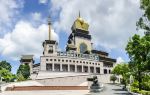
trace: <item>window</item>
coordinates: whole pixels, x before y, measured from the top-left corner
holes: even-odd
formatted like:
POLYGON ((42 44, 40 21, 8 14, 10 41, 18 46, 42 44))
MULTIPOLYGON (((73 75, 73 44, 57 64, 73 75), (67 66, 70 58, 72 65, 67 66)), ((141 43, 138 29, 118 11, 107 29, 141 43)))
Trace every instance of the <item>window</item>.
POLYGON ((64 62, 64 60, 61 61, 64 62))
POLYGON ((71 60, 68 61, 73 62, 71 60))
POLYGON ((53 46, 49 45, 49 48, 48 53, 53 53, 53 46))
POLYGON ((85 63, 88 64, 88 62, 85 63))
POLYGON ((56 61, 56 59, 53 60, 56 61))
POLYGON ((104 69, 104 74, 107 74, 107 69, 104 69))
POLYGON ((48 59, 45 60, 48 61, 48 59))
POLYGON ((68 60, 65 61, 68 62, 68 60))
POLYGON ((78 63, 78 61, 75 62, 78 63))
POLYGON ((60 62, 60 59, 57 60, 60 62))
POLYGON ((52 61, 52 59, 49 60, 52 61))
POLYGON ((80 46, 80 53, 85 53, 87 50, 87 45, 85 43, 81 43, 80 46))
POLYGON ((72 62, 75 63, 75 61, 72 62))
POLYGON ((48 50, 48 53, 53 53, 53 50, 48 50))
POLYGON ((109 75, 111 72, 111 70, 109 70, 109 75))
POLYGON ((82 61, 79 62, 82 63, 82 61))

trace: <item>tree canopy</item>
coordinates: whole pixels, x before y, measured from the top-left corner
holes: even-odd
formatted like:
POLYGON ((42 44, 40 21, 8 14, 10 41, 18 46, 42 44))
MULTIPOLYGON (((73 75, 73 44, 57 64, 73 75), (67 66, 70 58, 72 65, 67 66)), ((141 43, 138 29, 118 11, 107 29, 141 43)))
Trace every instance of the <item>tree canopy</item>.
POLYGON ((11 63, 9 63, 5 61, 1 61, 0 64, 0 71, 3 67, 4 68, 9 71, 11 71, 11 67, 12 68, 10 64, 11 63))
POLYGON ((4 68, 3 67, 0 71, 0 75, 2 75, 0 77, 5 81, 7 82, 14 81, 14 79, 17 77, 9 71, 4 68))
POLYGON ((121 64, 118 64, 113 68, 112 73, 117 75, 121 75, 123 80, 124 85, 125 83, 125 88, 127 83, 127 82, 130 75, 130 70, 128 64, 124 63, 119 63, 121 64))
POLYGON ((145 32, 150 31, 150 24, 149 26, 150 22, 149 23, 150 19, 150 0, 140 0, 140 7, 143 11, 143 15, 142 15, 137 23, 137 29, 143 29, 145 32))
POLYGON ((30 74, 30 68, 28 64, 21 64, 19 67, 18 71, 17 69, 17 75, 20 75, 18 76, 22 75, 25 79, 29 78, 30 74))
POLYGON ((126 47, 126 50, 129 56, 130 60, 130 66, 133 73, 134 71, 134 74, 139 83, 139 88, 141 91, 142 84, 141 86, 142 80, 142 76, 143 74, 141 73, 148 72, 150 69, 149 65, 150 63, 150 35, 145 35, 141 37, 140 36, 140 35, 135 34, 129 41, 126 47))

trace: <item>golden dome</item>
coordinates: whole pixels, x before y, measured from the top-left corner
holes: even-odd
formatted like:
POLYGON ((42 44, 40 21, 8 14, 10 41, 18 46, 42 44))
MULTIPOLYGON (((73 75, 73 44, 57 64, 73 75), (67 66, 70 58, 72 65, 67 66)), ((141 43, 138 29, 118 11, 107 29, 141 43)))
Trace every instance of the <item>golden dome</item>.
POLYGON ((85 21, 79 16, 74 22, 74 23, 72 27, 74 29, 79 29, 83 30, 88 31, 89 25, 86 21, 85 21))

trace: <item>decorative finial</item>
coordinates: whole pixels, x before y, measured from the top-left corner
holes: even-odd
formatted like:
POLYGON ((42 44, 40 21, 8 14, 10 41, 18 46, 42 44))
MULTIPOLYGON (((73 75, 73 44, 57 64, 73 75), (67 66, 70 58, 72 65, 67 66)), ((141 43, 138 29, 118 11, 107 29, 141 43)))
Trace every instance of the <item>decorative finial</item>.
POLYGON ((79 12, 79 19, 80 17, 80 10, 79 12))
POLYGON ((50 15, 48 16, 48 20, 49 32, 49 40, 52 40, 50 39, 51 33, 51 24, 50 15))
POLYGON ((48 17, 48 25, 51 25, 50 14, 48 17))

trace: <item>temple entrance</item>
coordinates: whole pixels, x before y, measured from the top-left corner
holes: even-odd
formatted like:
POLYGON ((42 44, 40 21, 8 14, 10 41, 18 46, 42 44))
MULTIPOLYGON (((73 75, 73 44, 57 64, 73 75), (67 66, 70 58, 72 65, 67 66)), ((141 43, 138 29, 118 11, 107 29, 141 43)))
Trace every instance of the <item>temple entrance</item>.
POLYGON ((83 66, 83 72, 86 72, 87 74, 88 70, 88 66, 83 66))
POLYGON ((104 69, 104 74, 107 74, 107 69, 104 69))
POLYGON ((46 67, 47 72, 48 71, 52 71, 52 64, 48 64, 47 62, 46 67))
POLYGON ((68 65, 66 64, 62 64, 62 71, 67 72, 68 72, 68 65))
POLYGON ((90 67, 90 73, 94 73, 94 67, 90 67))
POLYGON ((81 65, 77 65, 77 72, 82 72, 82 66, 81 65))
POLYGON ((75 65, 70 65, 70 72, 75 72, 75 65))
POLYGON ((54 64, 54 71, 60 71, 60 64, 54 64))
POLYGON ((100 67, 96 67, 96 73, 100 73, 100 67))

